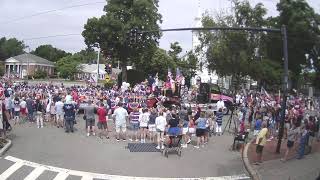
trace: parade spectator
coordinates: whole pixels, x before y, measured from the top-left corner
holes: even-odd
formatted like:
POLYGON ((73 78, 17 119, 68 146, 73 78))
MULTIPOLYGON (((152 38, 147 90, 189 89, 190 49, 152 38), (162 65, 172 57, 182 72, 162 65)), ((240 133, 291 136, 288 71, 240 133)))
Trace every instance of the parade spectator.
POLYGON ((57 128, 62 127, 62 128, 64 127, 63 120, 64 113, 63 108, 64 104, 61 100, 61 98, 57 98, 57 102, 55 104, 56 119, 57 123, 57 128))
POLYGON ((156 119, 155 125, 156 124, 157 137, 158 147, 157 145, 156 149, 164 149, 164 135, 165 127, 167 123, 166 118, 164 116, 162 110, 161 112, 160 110, 159 115, 156 119))
POLYGON ((102 140, 103 136, 107 138, 108 140, 109 138, 108 133, 107 116, 107 111, 103 103, 100 103, 100 105, 97 111, 98 118, 98 122, 99 136, 102 140))
POLYGON ((39 99, 36 99, 35 107, 36 115, 36 119, 37 127, 39 128, 43 128, 43 119, 42 117, 43 113, 42 115, 43 111, 43 106, 40 101, 39 99))
POLYGON ((205 112, 201 112, 200 116, 195 122, 197 126, 196 127, 197 144, 198 145, 194 146, 194 147, 198 149, 201 147, 199 146, 204 147, 204 140, 206 139, 204 139, 206 131, 206 127, 207 119, 205 117, 205 112))
POLYGON ((183 148, 187 148, 187 144, 191 142, 191 140, 188 134, 189 130, 188 123, 189 125, 189 117, 187 109, 188 108, 184 106, 184 108, 183 106, 179 113, 179 118, 182 122, 182 130, 183 140, 184 144, 182 146, 183 148))
POLYGON ((87 106, 84 107, 84 114, 86 122, 87 132, 87 136, 90 136, 92 131, 92 135, 95 136, 95 106, 93 105, 91 100, 88 100, 88 102, 87 106))
POLYGON ((268 132, 267 125, 264 121, 262 124, 262 128, 258 135, 256 139, 256 160, 254 164, 257 165, 259 165, 259 163, 262 163, 262 157, 263 149, 266 143, 267 137, 268 132))
POLYGON ((148 113, 148 108, 147 110, 146 108, 142 110, 142 113, 139 118, 140 127, 141 143, 145 143, 147 132, 148 129, 147 129, 150 116, 149 111, 148 113))
POLYGON ((30 96, 26 101, 27 110, 28 118, 29 122, 33 123, 34 122, 33 120, 34 106, 34 102, 32 98, 34 97, 30 96))
POLYGON ((219 108, 218 112, 216 114, 216 134, 219 136, 221 136, 222 132, 222 127, 223 113, 223 109, 221 108, 219 108))
POLYGON ((284 162, 288 160, 288 156, 294 146, 294 142, 296 141, 299 131, 299 130, 296 126, 294 123, 291 128, 288 132, 287 147, 284 157, 280 160, 284 162))
POLYGON ((64 112, 65 126, 65 132, 67 133, 72 132, 73 134, 74 130, 75 113, 76 109, 75 106, 72 102, 70 99, 68 102, 67 100, 63 107, 64 112))
POLYGON ((134 108, 133 112, 130 113, 130 119, 129 117, 130 121, 131 129, 133 132, 132 134, 131 132, 131 139, 130 137, 129 141, 133 141, 135 139, 136 142, 138 142, 138 138, 139 122, 140 113, 138 109, 139 108, 134 108))
POLYGON ((18 97, 16 97, 14 101, 14 124, 18 124, 20 121, 20 110, 21 110, 20 106, 20 102, 18 97))
POLYGON ((119 107, 115 110, 113 114, 114 120, 117 135, 117 139, 118 143, 120 140, 120 136, 122 132, 123 137, 123 141, 126 141, 126 123, 128 116, 128 111, 123 108, 123 104, 121 102, 117 104, 119 107))
POLYGON ((300 139, 299 143, 298 152, 297 159, 302 159, 305 154, 305 148, 308 142, 308 138, 309 134, 308 135, 309 130, 308 123, 306 122, 304 122, 301 127, 300 135, 300 139))
POLYGON ((27 107, 26 109, 27 105, 27 104, 24 97, 22 97, 22 99, 20 103, 20 107, 21 117, 25 122, 25 119, 27 115, 27 107))
POLYGON ((154 142, 155 140, 156 129, 155 122, 156 117, 157 119, 157 114, 156 109, 152 108, 151 111, 149 118, 148 127, 149 134, 150 140, 150 142, 154 142))

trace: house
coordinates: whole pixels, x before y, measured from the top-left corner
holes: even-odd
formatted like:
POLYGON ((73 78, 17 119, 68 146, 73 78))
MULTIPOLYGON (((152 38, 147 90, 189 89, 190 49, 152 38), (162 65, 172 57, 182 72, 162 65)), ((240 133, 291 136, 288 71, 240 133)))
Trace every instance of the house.
POLYGON ((29 76, 27 75, 32 76, 39 71, 43 71, 47 72, 48 76, 50 76, 54 74, 54 66, 55 66, 54 62, 52 62, 48 60, 32 54, 27 53, 16 56, 12 57, 11 57, 5 60, 5 73, 8 77, 10 76, 14 76, 19 78, 23 78, 29 76))
MULTIPOLYGON (((81 70, 81 72, 77 74, 77 78, 81 80, 91 80, 96 81, 96 78, 98 73, 98 69, 97 64, 80 64, 81 70)), ((105 80, 106 78, 107 73, 105 71, 105 64, 99 64, 99 80, 105 80)), ((118 74, 120 73, 120 70, 116 68, 112 68, 112 73, 111 78, 116 79, 118 74)))

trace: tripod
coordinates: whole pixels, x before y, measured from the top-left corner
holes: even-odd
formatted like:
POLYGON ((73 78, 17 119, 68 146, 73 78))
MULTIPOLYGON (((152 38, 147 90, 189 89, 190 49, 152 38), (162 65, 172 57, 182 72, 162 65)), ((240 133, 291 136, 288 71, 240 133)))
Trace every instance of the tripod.
POLYGON ((231 114, 227 122, 227 123, 222 132, 223 135, 225 131, 228 126, 228 132, 230 132, 231 125, 231 121, 233 121, 234 125, 234 132, 236 135, 237 131, 237 124, 233 117, 234 113, 234 110, 236 110, 236 108, 233 108, 231 112, 231 114))

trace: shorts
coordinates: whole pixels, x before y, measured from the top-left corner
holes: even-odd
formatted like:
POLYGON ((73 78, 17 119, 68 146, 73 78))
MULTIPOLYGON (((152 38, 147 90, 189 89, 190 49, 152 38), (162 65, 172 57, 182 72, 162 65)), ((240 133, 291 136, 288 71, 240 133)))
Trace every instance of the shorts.
POLYGON ((124 132, 122 133, 126 132, 126 123, 122 124, 116 124, 116 133, 117 133, 124 132))
POLYGON ((189 126, 188 131, 190 134, 194 134, 195 132, 195 128, 190 128, 189 126))
POLYGON ((18 117, 20 115, 20 111, 14 111, 14 116, 18 117))
POLYGON ((139 129, 139 123, 130 123, 131 127, 133 131, 138 131, 139 129))
POLYGON ((148 127, 149 131, 152 132, 156 132, 156 129, 155 124, 149 124, 148 127))
POLYGON ((188 133, 189 129, 188 127, 183 127, 182 132, 183 135, 186 135, 188 133))
POLYGON ((179 127, 172 127, 168 129, 168 134, 174 136, 178 135, 182 132, 181 131, 179 127))
POLYGON ((292 148, 294 144, 294 141, 292 141, 288 140, 287 142, 287 146, 288 148, 292 148))
POLYGON ((86 123, 87 127, 90 126, 95 126, 95 119, 93 119, 89 118, 91 119, 86 119, 86 123))
POLYGON ((22 115, 26 115, 27 113, 26 112, 26 108, 21 108, 20 111, 22 115))
POLYGON ((156 131, 156 132, 160 133, 165 132, 157 128, 156 131))
POLYGON ((258 145, 256 147, 256 153, 261 154, 262 154, 264 146, 258 145))
POLYGON ((107 122, 99 122, 97 123, 98 129, 103 130, 107 129, 107 122))
POLYGON ((204 136, 206 132, 206 129, 196 129, 196 136, 199 137, 204 136))

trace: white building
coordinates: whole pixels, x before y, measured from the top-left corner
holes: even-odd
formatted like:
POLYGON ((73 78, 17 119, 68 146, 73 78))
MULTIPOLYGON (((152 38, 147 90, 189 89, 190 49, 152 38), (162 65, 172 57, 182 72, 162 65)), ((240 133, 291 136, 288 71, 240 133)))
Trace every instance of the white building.
MULTIPOLYGON (((206 51, 206 48, 203 48, 201 52, 198 53, 195 52, 196 50, 200 45, 201 44, 199 38, 199 31, 193 31, 192 34, 192 45, 193 51, 196 55, 197 53, 198 62, 198 68, 196 72, 196 77, 193 78, 192 83, 193 85, 196 84, 197 80, 201 80, 202 83, 217 83, 218 81, 218 75, 214 72, 216 71, 210 72, 208 68, 208 63, 205 56, 204 52, 206 51)), ((202 14, 200 3, 200 0, 198 0, 198 14, 194 21, 194 27, 199 28, 203 27, 202 24, 201 20, 202 14)))
MULTIPOLYGON (((78 79, 87 80, 94 79, 95 81, 98 73, 98 69, 97 64, 81 64, 81 74, 80 72, 77 76, 78 79)), ((106 73, 105 70, 105 64, 99 64, 99 80, 104 80, 105 78, 106 73)))
MULTIPOLYGON (((208 63, 205 56, 206 48, 204 47, 201 52, 197 53, 195 52, 198 47, 201 43, 199 39, 199 31, 193 31, 192 34, 192 44, 193 52, 197 54, 198 60, 198 69, 196 72, 196 77, 192 79, 192 84, 195 85, 199 79, 203 83, 212 83, 217 84, 221 87, 228 89, 230 88, 231 81, 231 77, 229 76, 223 77, 219 77, 215 71, 210 71, 208 68, 208 63)), ((201 17, 202 19, 202 12, 201 7, 200 0, 198 0, 198 14, 194 21, 194 26, 197 28, 203 27, 202 24, 201 17)))

